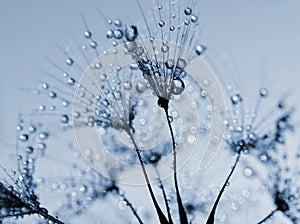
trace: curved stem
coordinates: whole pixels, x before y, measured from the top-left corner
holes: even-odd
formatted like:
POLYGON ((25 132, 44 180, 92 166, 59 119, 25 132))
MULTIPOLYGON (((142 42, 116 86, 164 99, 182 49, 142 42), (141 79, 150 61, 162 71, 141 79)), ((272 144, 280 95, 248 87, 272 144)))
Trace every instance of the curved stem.
POLYGON ((182 224, 188 224, 188 220, 187 217, 182 201, 179 190, 177 176, 177 156, 175 139, 173 131, 169 117, 168 112, 168 107, 163 107, 168 123, 168 125, 172 140, 173 152, 173 174, 175 189, 177 197, 178 209, 179 210, 180 222, 182 224))
POLYGON ((265 222, 269 219, 274 215, 274 213, 278 211, 278 209, 273 210, 271 213, 270 213, 264 218, 259 222, 256 224, 261 224, 265 222))
POLYGON ((169 224, 169 222, 163 213, 156 199, 151 186, 148 175, 147 174, 145 166, 141 156, 140 151, 133 137, 132 133, 128 130, 127 132, 131 139, 135 149, 138 156, 139 161, 143 172, 150 195, 156 210, 158 216, 161 224, 169 224))
POLYGON ((237 156, 233 166, 222 187, 214 204, 207 221, 206 224, 214 224, 214 218, 216 210, 217 207, 226 187, 229 182, 230 179, 236 168, 240 158, 241 152, 239 152, 237 156))

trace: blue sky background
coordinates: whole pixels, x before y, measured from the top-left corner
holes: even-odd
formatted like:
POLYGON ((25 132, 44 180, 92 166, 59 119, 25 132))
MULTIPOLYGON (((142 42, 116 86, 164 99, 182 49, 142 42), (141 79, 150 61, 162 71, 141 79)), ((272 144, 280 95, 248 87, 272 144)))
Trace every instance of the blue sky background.
MULTIPOLYGON (((300 68, 299 57, 300 47, 299 43, 300 39, 300 1, 290 1, 270 0, 262 1, 256 0, 252 1, 238 0, 219 1, 215 0, 203 0, 198 3, 202 28, 202 38, 208 47, 208 55, 220 72, 229 69, 240 78, 244 88, 248 88, 249 81, 258 80, 261 75, 265 76, 262 81, 275 89, 274 94, 281 94, 293 87, 295 97, 299 96, 298 84, 300 80, 299 75, 300 68)), ((80 14, 83 13, 93 30, 97 29, 101 32, 106 32, 96 9, 101 9, 106 15, 119 18, 141 18, 135 1, 124 1, 116 0, 104 1, 90 0, 86 1, 56 0, 49 1, 41 0, 18 1, 14 0, 1 0, 0 5, 0 25, 1 29, 0 42, 0 72, 1 76, 0 91, 1 110, 0 115, 0 140, 6 140, 11 137, 15 126, 17 113, 24 110, 31 101, 30 97, 24 99, 24 93, 17 88, 35 86, 34 78, 39 77, 38 68, 45 68, 46 63, 43 56, 47 56, 56 61, 63 60, 62 56, 57 54, 55 44, 65 46, 72 37, 81 35, 84 28, 80 14)), ((149 3, 141 1, 146 8, 149 3)), ((255 82, 250 85, 259 85, 255 82)))

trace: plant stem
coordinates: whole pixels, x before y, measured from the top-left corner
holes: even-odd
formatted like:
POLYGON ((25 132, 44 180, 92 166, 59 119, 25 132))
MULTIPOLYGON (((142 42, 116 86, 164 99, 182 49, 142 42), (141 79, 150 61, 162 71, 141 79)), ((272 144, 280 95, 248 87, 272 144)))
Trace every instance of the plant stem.
POLYGON ((256 224, 261 224, 265 222, 269 219, 274 215, 274 213, 278 211, 278 208, 277 208, 270 213, 263 219, 259 222, 256 224))
POLYGON ((61 221, 57 218, 49 214, 41 208, 38 208, 37 213, 50 221, 54 222, 53 223, 59 224, 63 224, 65 223, 61 221))
POLYGON ((135 208, 134 208, 132 204, 125 195, 122 194, 118 191, 117 190, 118 195, 125 201, 127 206, 129 206, 129 207, 134 215, 137 219, 140 224, 143 224, 143 222, 137 213, 135 208))
POLYGON ((158 171, 156 167, 155 166, 155 170, 158 176, 158 178, 161 190, 162 190, 163 197, 165 202, 165 204, 167 211, 169 222, 170 224, 174 224, 173 223, 172 219, 169 205, 165 190, 162 182, 160 178, 160 176, 158 171))
POLYGON ((182 201, 179 190, 177 178, 177 159, 176 146, 175 139, 173 131, 169 117, 168 112, 168 106, 164 106, 166 107, 163 107, 168 123, 168 125, 172 140, 173 152, 173 173, 175 188, 177 199, 179 213, 180 219, 180 223, 183 224, 188 224, 188 220, 187 217, 182 201))
POLYGON ((129 129, 127 132, 129 134, 130 138, 131 139, 135 149, 138 156, 139 161, 143 172, 150 195, 156 210, 158 216, 161 224, 169 224, 169 222, 163 213, 156 199, 151 186, 148 175, 147 174, 145 166, 141 156, 140 151, 133 137, 133 136, 129 129))
POLYGON ((240 158, 241 152, 238 152, 238 154, 235 161, 233 166, 222 187, 214 204, 207 221, 206 224, 214 224, 214 218, 217 207, 226 187, 229 182, 230 179, 236 168, 240 158))

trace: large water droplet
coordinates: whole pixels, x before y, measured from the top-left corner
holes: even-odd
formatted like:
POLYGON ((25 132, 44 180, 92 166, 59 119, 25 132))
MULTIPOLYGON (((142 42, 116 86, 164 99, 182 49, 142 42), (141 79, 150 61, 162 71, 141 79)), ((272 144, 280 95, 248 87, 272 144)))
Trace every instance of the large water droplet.
POLYGON ((138 31, 136 26, 130 26, 126 28, 125 31, 125 36, 128 42, 129 41, 135 41, 138 36, 138 31))
POLYGON ((180 58, 177 60, 177 64, 176 65, 177 67, 182 69, 186 67, 186 61, 184 59, 180 58))
POLYGON ((188 9, 187 7, 184 11, 185 15, 191 15, 192 13, 192 9, 188 7, 188 9))
POLYGON ((172 86, 171 90, 172 94, 177 95, 181 94, 184 91, 185 87, 184 82, 179 78, 175 78, 172 82, 172 86))

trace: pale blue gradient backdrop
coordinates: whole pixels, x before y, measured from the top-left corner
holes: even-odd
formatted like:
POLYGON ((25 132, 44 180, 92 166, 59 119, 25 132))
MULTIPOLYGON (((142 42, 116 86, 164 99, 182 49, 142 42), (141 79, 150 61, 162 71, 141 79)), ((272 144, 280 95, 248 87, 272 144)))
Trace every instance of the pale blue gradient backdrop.
MULTIPOLYGON (((291 1, 273 0, 202 0, 197 3, 200 14, 200 19, 202 30, 202 40, 207 45, 209 62, 213 62, 212 67, 217 70, 223 79, 231 75, 238 78, 233 80, 255 98, 257 94, 257 90, 262 84, 270 89, 272 95, 276 98, 292 89, 291 103, 298 107, 300 92, 300 62, 299 58, 300 46, 300 1, 296 0, 291 1)), ((43 77, 38 68, 48 69, 49 65, 43 57, 47 56, 60 64, 64 59, 63 55, 58 53, 55 43, 63 47, 68 45, 68 41, 83 34, 84 28, 80 13, 84 14, 92 30, 104 34, 106 29, 101 18, 97 12, 97 8, 113 18, 124 18, 133 21, 141 17, 135 0, 126 1, 116 0, 103 1, 97 0, 74 1, 70 0, 29 0, 25 1, 7 0, 0 0, 0 72, 1 76, 0 87, 0 100, 1 104, 0 117, 0 143, 14 144, 17 116, 19 112, 28 112, 30 108, 38 105, 29 94, 19 89, 25 87, 36 87, 36 78, 43 77)), ((146 10, 150 4, 144 0, 140 0, 146 10)))
MULTIPOLYGON (((0 140, 13 139, 17 113, 23 110, 32 99, 28 98, 28 102, 21 96, 25 93, 17 89, 24 86, 29 87, 35 85, 33 78, 40 76, 37 68, 44 68, 45 61, 43 55, 58 61, 63 59, 60 55, 54 54, 55 44, 66 45, 72 37, 81 35, 84 28, 81 18, 81 12, 85 15, 93 30, 98 29, 104 33, 105 28, 95 8, 101 9, 105 14, 115 18, 127 18, 133 22, 137 18, 141 18, 135 1, 103 0, 74 1, 68 0, 30 0, 26 1, 2 0, 0 4, 0 59, 1 89, 0 140)), ((203 32, 202 36, 209 49, 208 53, 211 59, 224 57, 233 69, 244 81, 260 75, 267 75, 266 84, 275 86, 280 94, 290 88, 294 88, 294 97, 299 96, 300 91, 298 87, 300 79, 299 73, 300 69, 299 55, 300 49, 300 2, 296 0, 292 1, 269 0, 263 1, 228 0, 224 1, 216 0, 203 0, 198 3, 203 32)), ((146 9, 149 4, 145 1, 141 1, 146 9)), ((225 67, 216 63, 218 67, 225 67)))

